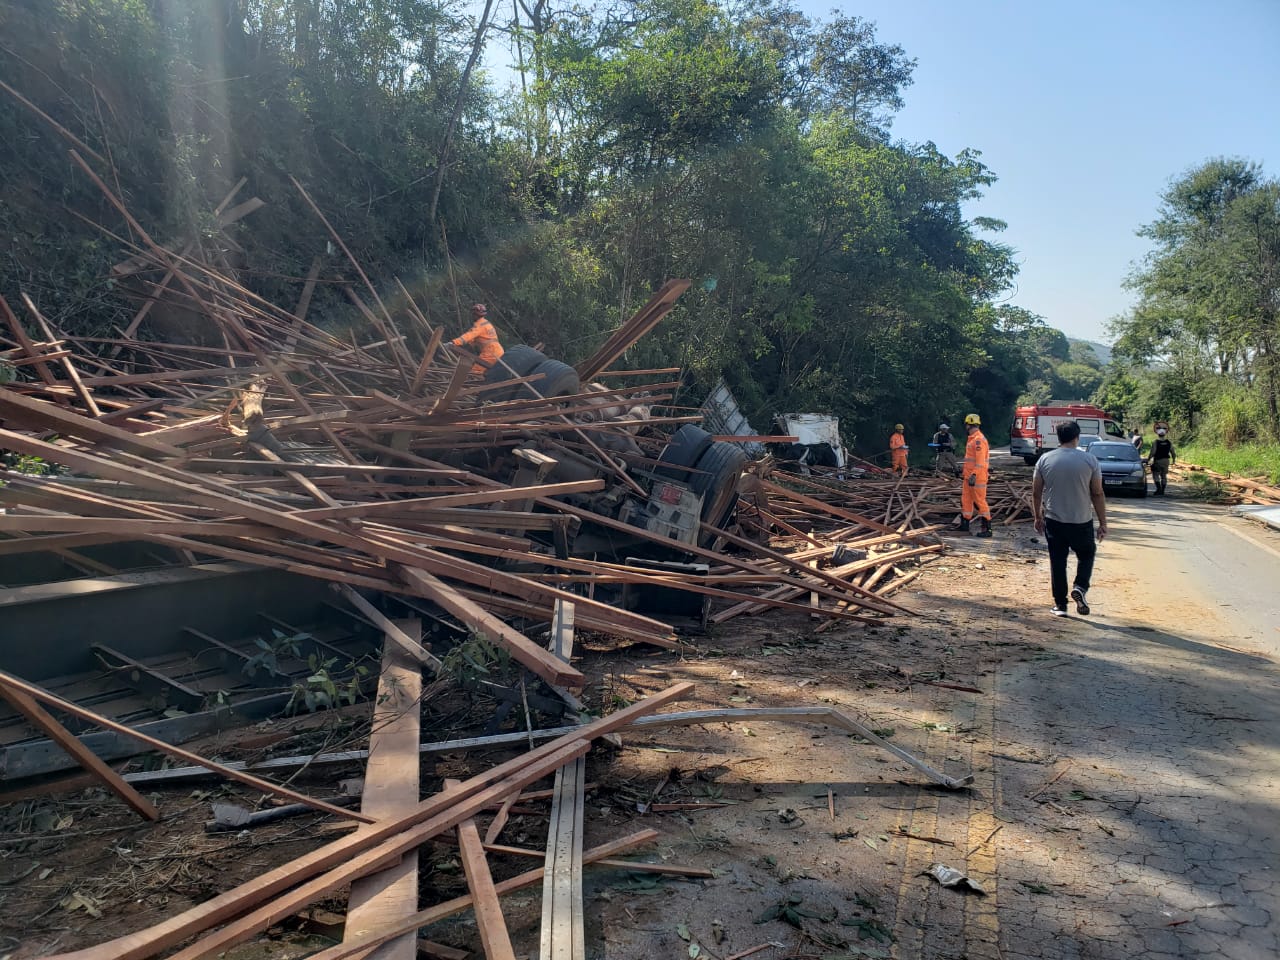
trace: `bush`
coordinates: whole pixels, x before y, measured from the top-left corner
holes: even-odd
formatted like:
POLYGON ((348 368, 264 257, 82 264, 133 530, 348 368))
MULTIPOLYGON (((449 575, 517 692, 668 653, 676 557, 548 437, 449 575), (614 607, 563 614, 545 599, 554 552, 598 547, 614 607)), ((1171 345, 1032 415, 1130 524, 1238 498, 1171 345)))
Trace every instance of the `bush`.
POLYGON ((1271 439, 1267 415, 1260 392, 1231 387, 1223 390, 1207 401, 1197 439, 1207 445, 1233 447, 1243 444, 1271 439))

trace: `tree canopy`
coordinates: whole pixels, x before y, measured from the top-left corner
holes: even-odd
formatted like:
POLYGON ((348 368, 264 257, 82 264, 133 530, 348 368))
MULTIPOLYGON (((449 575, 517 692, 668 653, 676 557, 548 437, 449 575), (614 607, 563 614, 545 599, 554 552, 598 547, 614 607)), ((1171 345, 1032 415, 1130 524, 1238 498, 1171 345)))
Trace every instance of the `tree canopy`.
MULTIPOLYGON (((456 324, 455 303, 483 298, 505 341, 540 342, 569 361, 585 354, 670 276, 696 280, 669 319, 625 360, 638 366, 680 363, 689 374, 688 403, 724 375, 761 427, 774 411, 830 410, 875 450, 896 420, 919 432, 975 408, 990 422, 1004 422, 1037 368, 1026 338, 1048 336, 1038 318, 998 302, 1017 271, 995 220, 967 218, 964 207, 996 179, 975 149, 947 157, 932 144, 894 140, 891 123, 910 87, 915 60, 858 16, 812 19, 785 0, 742 6, 718 0, 518 0, 509 13, 487 3, 478 18, 451 0, 15 0, 0 11, 0 76, 95 151, 139 218, 169 245, 222 244, 252 290, 288 304, 315 255, 331 280, 345 269, 287 178, 303 181, 373 277, 400 277, 437 319, 456 324), (271 210, 232 228, 224 245, 209 212, 242 175, 271 210), (507 59, 515 65, 505 83, 483 71, 507 59)), ((87 332, 117 327, 136 310, 136 292, 104 282, 122 246, 60 207, 120 231, 116 217, 63 157, 67 145, 50 125, 9 96, 0 100, 0 135, 16 146, 0 163, 14 200, 1 214, 13 251, 0 268, 0 286, 30 289, 62 324, 87 332)), ((324 288, 313 309, 338 324, 353 320, 337 289, 324 288)), ((1091 373, 1067 355, 1056 369, 1083 387, 1091 373)))
POLYGON ((1158 218, 1139 231, 1153 242, 1153 251, 1129 280, 1141 299, 1134 310, 1115 324, 1117 355, 1138 369, 1153 367, 1142 377, 1147 415, 1176 419, 1189 427, 1204 424, 1214 440, 1229 441, 1280 439, 1280 241, 1280 181, 1267 177, 1259 165, 1242 159, 1218 158, 1207 162, 1177 178, 1163 194, 1158 218))

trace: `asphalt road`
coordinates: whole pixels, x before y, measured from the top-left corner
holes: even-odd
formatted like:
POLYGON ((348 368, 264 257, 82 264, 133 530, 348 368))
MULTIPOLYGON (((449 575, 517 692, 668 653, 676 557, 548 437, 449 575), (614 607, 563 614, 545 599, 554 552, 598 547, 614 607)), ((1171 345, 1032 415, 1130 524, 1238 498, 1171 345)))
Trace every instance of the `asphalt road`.
MULTIPOLYGON (((1271 960, 1280 955, 1280 562, 1280 535, 1223 510, 1173 498, 1121 499, 1109 499, 1111 534, 1100 548, 1089 617, 1049 618, 1046 561, 1027 567, 1047 659, 1002 670, 993 725, 1005 739, 1057 758, 1062 777, 1031 803, 1019 797, 1020 816, 1045 818, 1051 832, 1030 833, 1022 850, 1007 845, 999 873, 1052 879, 1045 889, 1070 893, 1035 897, 1034 913, 1002 909, 1003 958, 1205 957, 1226 960, 1271 960)), ((1013 782, 1033 784, 1015 763, 996 768, 1013 782)), ((1003 796, 1017 796, 1005 781, 1003 796)))
MULTIPOLYGON (((1194 622, 1203 625, 1206 640, 1234 648, 1256 651, 1280 661, 1280 533, 1256 522, 1229 515, 1225 509, 1172 498, 1123 499, 1116 497, 1107 499, 1113 532, 1101 549, 1094 602, 1100 611, 1122 616, 1134 593, 1146 596, 1144 606, 1194 607, 1194 622), (1206 617, 1204 611, 1216 611, 1217 617, 1206 617)), ((1152 627, 1168 628, 1168 619, 1156 613, 1152 627)))

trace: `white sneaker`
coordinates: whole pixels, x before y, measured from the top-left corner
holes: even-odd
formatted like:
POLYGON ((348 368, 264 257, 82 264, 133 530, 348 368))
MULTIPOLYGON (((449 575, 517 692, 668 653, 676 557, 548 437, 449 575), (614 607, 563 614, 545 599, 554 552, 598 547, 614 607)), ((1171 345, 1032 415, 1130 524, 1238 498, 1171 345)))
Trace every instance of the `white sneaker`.
POLYGON ((1086 601, 1086 592, 1078 586, 1074 586, 1071 592, 1071 599, 1075 602, 1077 614, 1084 616, 1090 614, 1090 609, 1086 601))
POLYGON ((1054 616, 1065 617, 1069 614, 1065 607, 1054 606, 1051 611, 1054 616))

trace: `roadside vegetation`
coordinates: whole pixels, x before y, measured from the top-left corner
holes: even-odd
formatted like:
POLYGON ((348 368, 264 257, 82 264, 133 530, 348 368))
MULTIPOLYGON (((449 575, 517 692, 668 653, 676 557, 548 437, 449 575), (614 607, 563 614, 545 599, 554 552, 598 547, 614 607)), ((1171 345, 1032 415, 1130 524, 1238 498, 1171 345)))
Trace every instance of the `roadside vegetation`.
POLYGON ((1233 447, 1203 446, 1194 443, 1178 448, 1179 458, 1183 463, 1194 463, 1219 473, 1260 480, 1271 485, 1280 484, 1280 444, 1244 444, 1233 447))
MULTIPOLYGON (((966 217, 963 206, 996 180, 975 148, 944 156, 933 144, 895 140, 891 124, 910 87, 916 61, 864 19, 837 13, 815 20, 787 0, 741 5, 702 0, 606 0, 578 5, 545 0, 471 10, 446 0, 366 0, 358 5, 305 0, 14 0, 0 8, 0 77, 80 141, 78 148, 157 239, 178 250, 193 242, 224 254, 250 289, 291 308, 314 256, 323 268, 311 314, 336 328, 361 322, 338 282, 350 271, 288 179, 299 178, 392 301, 398 275, 435 321, 456 328, 468 300, 483 300, 507 342, 545 343, 549 354, 579 359, 672 276, 696 281, 669 318, 626 359, 634 368, 680 365, 690 380, 678 402, 696 404, 723 374, 753 421, 763 427, 775 411, 830 410, 862 449, 879 450, 896 420, 927 436, 941 419, 977 409, 998 434, 1026 384, 1026 334, 1044 326, 1038 317, 1004 303, 1017 269, 996 220, 966 217), (220 235, 212 210, 241 177, 269 206, 220 235)), ((7 188, 0 221, 11 254, 0 260, 0 290, 29 292, 62 330, 109 337, 138 311, 140 285, 108 280, 111 266, 127 257, 128 231, 81 171, 67 161, 68 138, 9 94, 0 94, 0 171, 7 188)), ((156 309, 140 333, 159 341, 204 337, 198 317, 156 309)))
POLYGON ((1115 358, 1095 399, 1137 424, 1168 420, 1180 459, 1226 473, 1280 480, 1280 182, 1247 160, 1222 158, 1209 161, 1177 178, 1163 194, 1159 217, 1139 232, 1155 244, 1152 252, 1133 274, 1129 283, 1141 298, 1132 312, 1114 322, 1115 358))
MULTIPOLYGON (((110 270, 137 249, 128 229, 66 153, 74 145, 160 243, 224 258, 250 290, 290 309, 314 260, 321 272, 310 315, 338 331, 364 323, 342 287, 351 271, 289 179, 303 182, 393 306, 399 277, 436 323, 459 327, 469 300, 484 300, 505 341, 536 343, 571 363, 585 354, 672 276, 696 281, 668 319, 623 361, 636 368, 680 365, 688 381, 677 402, 696 405, 722 375, 758 428, 782 410, 820 410, 840 416, 846 436, 862 453, 880 452, 895 421, 917 438, 975 409, 993 438, 1004 437, 1017 402, 1095 397, 1130 421, 1172 420, 1176 438, 1212 448, 1277 441, 1276 183, 1247 161, 1215 160, 1175 182, 1158 219, 1143 229, 1157 250, 1132 279, 1143 300, 1116 328, 1118 361, 1106 370, 1091 349, 1006 301, 1018 270, 999 221, 964 212, 997 178, 976 148, 952 155, 893 136, 893 119, 909 92, 916 61, 866 20, 836 12, 817 20, 788 0, 743 5, 713 0, 526 0, 474 10, 447 0, 189 0, 13 0, 0 7, 0 128, 0 174, 5 184, 0 291, 26 291, 58 327, 76 335, 112 336, 135 315, 148 288, 110 270), (213 211, 241 178, 268 207, 222 232, 213 211)), ((160 341, 203 342, 209 326, 190 310, 154 308, 138 335, 160 341)))

